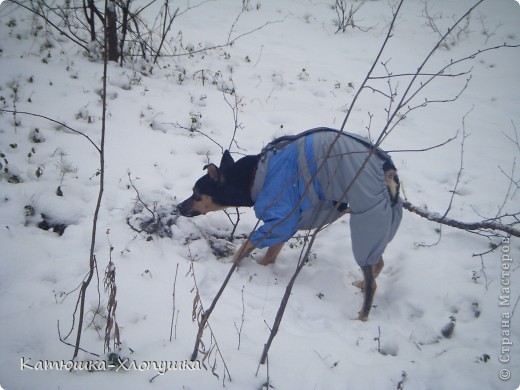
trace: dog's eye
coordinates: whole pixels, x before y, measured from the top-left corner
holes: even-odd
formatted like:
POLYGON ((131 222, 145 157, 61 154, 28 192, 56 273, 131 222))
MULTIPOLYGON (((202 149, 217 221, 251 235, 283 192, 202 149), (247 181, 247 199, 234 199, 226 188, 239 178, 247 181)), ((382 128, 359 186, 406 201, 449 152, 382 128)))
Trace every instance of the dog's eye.
POLYGON ((201 195, 198 193, 194 191, 192 197, 193 200, 196 201, 201 201, 202 199, 201 195))

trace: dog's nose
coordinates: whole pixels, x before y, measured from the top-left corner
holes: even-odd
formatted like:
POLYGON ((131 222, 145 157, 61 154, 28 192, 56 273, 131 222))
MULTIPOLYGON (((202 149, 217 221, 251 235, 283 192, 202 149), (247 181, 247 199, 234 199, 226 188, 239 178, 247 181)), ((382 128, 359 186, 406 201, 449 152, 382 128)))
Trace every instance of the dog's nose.
POLYGON ((177 211, 180 215, 185 216, 185 202, 181 202, 181 203, 177 205, 177 211))
POLYGON ((177 209, 178 213, 182 216, 189 217, 193 217, 199 215, 200 215, 200 213, 192 209, 190 199, 188 199, 178 204, 177 209))

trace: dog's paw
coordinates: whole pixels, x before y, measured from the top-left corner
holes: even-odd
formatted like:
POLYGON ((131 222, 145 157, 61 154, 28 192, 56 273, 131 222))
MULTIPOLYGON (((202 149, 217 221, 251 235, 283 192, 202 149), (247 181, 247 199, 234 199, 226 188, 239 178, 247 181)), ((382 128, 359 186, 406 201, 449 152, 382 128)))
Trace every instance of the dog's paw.
POLYGON ((360 313, 357 318, 357 320, 364 322, 366 322, 368 320, 368 316, 365 315, 360 313))
POLYGON ((352 285, 362 290, 364 290, 364 281, 362 280, 357 280, 359 281, 352 282, 352 285))
POLYGON ((274 264, 276 260, 276 258, 272 259, 274 258, 267 257, 263 257, 262 260, 259 261, 258 264, 265 266, 272 264, 274 264))

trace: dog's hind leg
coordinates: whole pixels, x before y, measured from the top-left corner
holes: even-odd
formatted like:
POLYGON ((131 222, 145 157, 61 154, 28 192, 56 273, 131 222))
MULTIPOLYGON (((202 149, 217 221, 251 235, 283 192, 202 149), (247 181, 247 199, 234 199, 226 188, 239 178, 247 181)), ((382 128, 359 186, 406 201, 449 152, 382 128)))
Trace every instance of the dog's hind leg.
MULTIPOLYGON (((383 258, 381 255, 380 261, 374 265, 373 266, 374 279, 375 277, 376 279, 381 272, 384 266, 384 263, 383 258)), ((362 290, 364 289, 364 280, 358 280, 354 282, 351 284, 362 290)))
POLYGON ((363 288, 364 295, 364 299, 363 304, 358 316, 358 320, 367 321, 370 310, 372 306, 373 300, 377 286, 375 279, 375 274, 374 270, 375 266, 361 266, 364 278, 364 290, 363 288))

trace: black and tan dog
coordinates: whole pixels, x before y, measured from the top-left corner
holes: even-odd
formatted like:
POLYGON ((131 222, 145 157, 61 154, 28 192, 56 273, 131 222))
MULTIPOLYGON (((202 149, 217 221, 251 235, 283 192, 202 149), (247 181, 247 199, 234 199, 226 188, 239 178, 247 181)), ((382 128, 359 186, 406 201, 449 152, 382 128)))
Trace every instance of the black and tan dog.
POLYGON ((399 182, 394 164, 385 152, 372 146, 369 141, 356 135, 327 128, 317 128, 297 135, 278 138, 266 146, 259 155, 246 156, 235 162, 228 151, 224 152, 220 165, 210 164, 205 166, 207 173, 194 184, 192 196, 178 205, 180 215, 191 217, 230 207, 254 207, 256 216, 265 223, 254 232, 233 257, 234 262, 238 262, 251 253, 254 248, 269 247, 260 263, 266 265, 274 262, 284 244, 298 230, 318 228, 332 222, 348 211, 350 215, 351 238, 354 257, 362 271, 364 280, 353 284, 364 290, 364 300, 358 319, 366 321, 371 308, 376 288, 375 279, 383 268, 383 252, 396 233, 402 217, 402 202, 399 197, 399 182))

